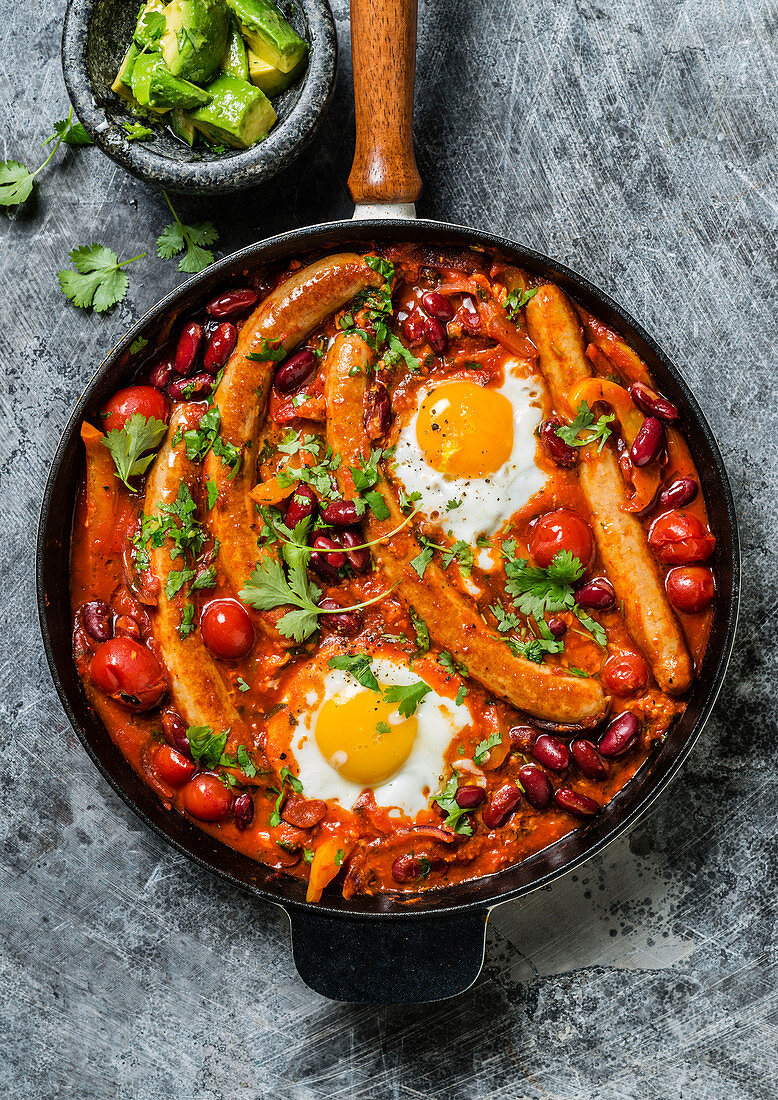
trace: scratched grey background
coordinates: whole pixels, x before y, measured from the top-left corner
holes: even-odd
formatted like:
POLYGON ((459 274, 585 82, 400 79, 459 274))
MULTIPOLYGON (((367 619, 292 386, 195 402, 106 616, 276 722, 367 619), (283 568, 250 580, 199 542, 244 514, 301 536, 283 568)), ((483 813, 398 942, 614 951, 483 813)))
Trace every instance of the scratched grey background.
MULTIPOLYGON (((644 1100, 777 1097, 776 850, 776 438, 776 11, 767 0, 526 3, 522 0, 439 0, 421 11, 416 133, 425 190, 420 213, 492 228, 560 257, 617 296, 682 364, 728 458, 742 524, 745 594, 738 644, 720 704, 681 778, 644 823, 579 872, 527 900, 496 910, 489 927, 487 963, 475 989, 449 1003, 415 1008, 360 1008, 331 1004, 304 988, 292 967, 284 915, 230 890, 162 845, 106 786, 64 721, 43 658, 34 608, 32 544, 47 466, 73 402, 98 361, 136 317, 180 279, 174 263, 149 259, 133 266, 127 301, 103 319, 79 312, 61 297, 54 276, 72 246, 99 239, 127 257, 149 248, 169 217, 159 193, 124 174, 95 149, 62 151, 40 179, 36 198, 20 213, 0 217, 0 392, 4 418, 0 435, 3 598, 0 951, 0 1090, 4 1096, 190 1100, 438 1097, 442 1100, 644 1100)), ((353 135, 346 0, 335 5, 343 59, 334 106, 314 153, 270 186, 215 202, 179 202, 181 215, 215 220, 223 252, 278 230, 350 213, 345 187, 353 135)), ((0 155, 37 163, 40 142, 67 109, 58 56, 63 0, 4 0, 0 32, 0 155)))

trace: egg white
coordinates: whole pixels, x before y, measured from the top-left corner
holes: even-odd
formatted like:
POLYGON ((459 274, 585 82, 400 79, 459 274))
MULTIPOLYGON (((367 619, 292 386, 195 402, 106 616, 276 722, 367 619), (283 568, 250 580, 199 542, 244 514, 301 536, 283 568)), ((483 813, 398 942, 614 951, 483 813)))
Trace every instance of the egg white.
MULTIPOLYGON (((398 771, 381 783, 373 786, 377 805, 387 808, 397 808, 412 818, 428 805, 430 794, 438 790, 446 770, 444 754, 454 737, 473 722, 468 708, 441 696, 433 689, 423 699, 416 710, 417 732, 411 752, 398 771)), ((341 704, 366 690, 345 671, 333 669, 323 677, 323 697, 319 697, 318 707, 302 716, 291 738, 291 748, 298 765, 298 774, 306 797, 339 802, 346 810, 351 808, 366 785, 345 779, 322 755, 315 738, 316 723, 324 703, 331 699, 341 704)), ((422 679, 409 669, 384 658, 375 658, 371 665, 379 683, 389 686, 408 686, 422 679)), ((396 710, 388 719, 390 725, 401 723, 403 719, 396 710)))
MULTIPOLYGON (((478 535, 491 535, 545 485, 546 475, 535 463, 536 445, 535 430, 542 417, 543 382, 536 374, 524 379, 513 372, 522 367, 517 360, 507 360, 505 366, 505 378, 501 387, 493 387, 510 401, 513 411, 513 447, 509 460, 498 470, 483 478, 463 478, 438 472, 429 465, 419 445, 416 432, 419 407, 432 387, 420 390, 414 415, 400 432, 394 463, 394 473, 408 495, 420 493, 417 504, 423 514, 453 538, 473 545, 478 535), (463 502, 455 509, 447 510, 447 503, 453 499, 463 502)), ((445 396, 445 382, 437 384, 441 397, 445 396)))

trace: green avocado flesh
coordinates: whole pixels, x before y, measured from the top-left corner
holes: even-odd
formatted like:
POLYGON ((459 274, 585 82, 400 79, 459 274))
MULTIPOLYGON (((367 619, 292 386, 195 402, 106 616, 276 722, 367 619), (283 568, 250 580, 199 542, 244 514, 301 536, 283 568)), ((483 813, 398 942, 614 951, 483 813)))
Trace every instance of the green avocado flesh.
POLYGON ((307 60, 304 56, 292 71, 285 73, 260 58, 250 48, 248 55, 249 76, 252 83, 259 88, 269 97, 275 96, 284 91, 301 76, 306 67, 307 60))
POLYGON ((192 111, 191 118, 197 129, 211 142, 225 144, 238 148, 247 148, 265 137, 276 120, 276 112, 262 91, 248 83, 228 73, 222 73, 209 85, 207 90, 211 98, 209 103, 192 111))
POLYGON ((206 104, 210 98, 209 93, 193 84, 170 73, 159 55, 155 54, 144 54, 137 57, 133 66, 131 86, 134 99, 141 107, 162 108, 178 107, 184 109, 188 109, 206 104))
POLYGON ((194 82, 204 84, 212 80, 219 70, 226 46, 229 22, 225 0, 171 0, 163 10, 166 27, 159 44, 166 66, 173 75, 194 82))
POLYGON ((245 81, 249 81, 249 65, 246 47, 234 18, 231 15, 226 48, 222 59, 221 70, 227 73, 245 81))
POLYGON ((191 148, 194 146, 197 136, 197 132, 193 122, 188 113, 179 108, 175 108, 172 112, 169 120, 171 128, 177 137, 188 144, 191 148))
POLYGON ((238 20, 242 34, 253 52, 260 58, 284 73, 290 73, 308 53, 308 45, 299 36, 269 0, 227 0, 228 5, 238 20))

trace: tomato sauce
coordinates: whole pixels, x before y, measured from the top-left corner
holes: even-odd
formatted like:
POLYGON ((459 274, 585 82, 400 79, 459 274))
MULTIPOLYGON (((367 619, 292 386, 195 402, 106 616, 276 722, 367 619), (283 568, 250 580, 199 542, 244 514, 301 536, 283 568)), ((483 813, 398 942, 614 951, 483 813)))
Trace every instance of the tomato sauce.
MULTIPOLYGON (((273 354, 266 397, 254 433, 223 459, 252 475, 257 560, 274 560, 288 584, 294 565, 279 553, 295 534, 283 522, 301 484, 311 488, 317 510, 346 495, 337 456, 327 449, 327 379, 345 331, 370 348, 364 424, 379 427, 368 445, 380 451, 374 477, 363 478, 355 495, 362 510, 350 546, 359 547, 382 520, 374 488, 405 504, 400 530, 381 537, 398 559, 426 546, 459 600, 505 643, 506 663, 519 656, 562 677, 602 683, 610 712, 591 722, 539 721, 469 674, 460 654, 436 644, 437 625, 420 622, 401 585, 390 585, 372 546, 366 568, 356 548, 347 560, 342 529, 319 522, 303 538, 331 539, 336 554, 300 551, 306 593, 314 602, 314 628, 298 638, 283 632, 289 604, 255 605, 229 577, 210 521, 234 483, 210 486, 183 430, 200 432, 199 449, 231 443, 226 413, 210 441, 202 427, 213 406, 210 394, 179 395, 186 385, 170 369, 178 331, 196 321, 203 334, 189 374, 196 375, 220 324, 204 307, 178 322, 169 346, 148 350, 134 385, 108 402, 115 447, 108 448, 101 424, 83 426, 87 468, 74 515, 71 563, 74 657, 89 701, 124 756, 167 806, 229 846, 279 871, 306 879, 311 901, 326 888, 349 895, 439 888, 499 871, 552 844, 592 816, 633 778, 684 708, 688 693, 662 690, 631 629, 598 548, 567 586, 568 603, 528 616, 507 583, 517 561, 539 568, 545 585, 557 550, 541 555, 538 520, 553 514, 562 549, 584 553, 593 521, 581 467, 599 461, 596 444, 581 445, 587 429, 565 451, 542 443, 549 421, 569 426, 577 410, 561 407, 548 380, 539 384, 534 462, 545 478, 543 487, 472 544, 459 547, 443 532, 443 518, 408 496, 391 462, 400 434, 431 387, 457 381, 498 390, 509 372, 542 380, 545 366, 531 339, 525 309, 538 290, 525 273, 480 253, 441 255, 400 244, 370 257, 378 278, 308 326, 288 348, 282 330, 260 346, 273 354), (414 814, 383 804, 380 781, 345 801, 307 791, 296 756, 301 728, 326 698, 324 679, 333 659, 362 657, 410 669, 433 696, 467 708, 469 716, 423 783, 424 806, 414 814), (158 462, 197 468, 190 517, 148 506, 155 450, 162 447, 158 462), (162 425, 145 467, 121 478, 114 450, 129 447, 133 415, 152 425, 167 406, 182 425, 179 439, 162 425), (635 733, 619 753, 599 757, 597 779, 576 763, 575 742, 601 743, 616 715, 633 715, 635 733), (235 717, 220 728, 198 721, 197 690, 212 711, 214 694, 201 695, 205 665, 214 669, 235 717), (293 392, 279 392, 271 377, 300 346, 315 352, 316 366, 293 392), (170 674, 172 645, 200 655, 183 678, 170 674), (564 766, 551 768, 536 744, 539 736, 551 737, 564 766), (576 595, 592 580, 607 605, 580 607, 576 595), (182 615, 177 636, 162 629, 166 607, 182 615), (521 778, 527 766, 540 771, 539 796, 521 778), (154 571, 160 553, 169 553, 171 569, 154 571), (568 811, 564 791, 580 802, 575 814, 568 811), (516 805, 499 820, 500 800, 516 805)), ((638 513, 640 551, 663 583, 671 570, 694 566, 684 589, 708 575, 693 521, 711 533, 701 490, 674 511, 658 496, 683 478, 700 486, 679 418, 662 421, 663 448, 649 463, 637 467, 627 428, 647 422, 630 388, 639 383, 663 409, 647 368, 617 333, 575 305, 576 333, 593 378, 609 381, 615 414, 602 445, 615 455, 630 493, 653 492, 648 506, 638 513), (671 548, 652 540, 653 524, 671 510, 680 517, 671 548)), ((238 346, 221 371, 248 369, 243 341, 258 318, 290 308, 284 289, 296 277, 295 309, 305 300, 305 265, 295 261, 285 273, 260 273, 230 320, 240 333, 238 346)), ((714 606, 698 593, 703 609, 690 613, 663 601, 695 668, 700 667, 714 606)), ((590 411, 592 425, 612 407, 598 400, 590 411)), ((206 361, 218 359, 218 339, 206 361)))

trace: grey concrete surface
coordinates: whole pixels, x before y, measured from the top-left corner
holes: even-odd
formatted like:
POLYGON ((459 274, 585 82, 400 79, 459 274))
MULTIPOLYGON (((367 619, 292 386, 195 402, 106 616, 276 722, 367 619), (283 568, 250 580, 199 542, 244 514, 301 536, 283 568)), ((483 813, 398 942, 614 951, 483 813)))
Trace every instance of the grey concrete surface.
MULTIPOLYGON (((305 989, 293 970, 284 915, 235 893, 163 846, 106 786, 66 724, 45 667, 34 608, 33 549, 38 506, 49 460, 72 404, 94 367, 130 323, 179 279, 174 263, 148 259, 132 266, 128 299, 105 318, 80 313, 61 297, 54 275, 73 246, 99 239, 127 257, 150 247, 169 217, 160 194, 129 177, 94 149, 63 151, 40 177, 36 198, 21 212, 0 216, 0 502, 3 534, 2 727, 2 891, 0 895, 0 1094, 10 1097, 145 1100, 436 1098, 443 1100, 726 1100, 776 1097, 776 870, 776 462, 776 12, 767 0, 524 3, 519 0, 422 4, 416 125, 424 214, 496 229, 567 261, 619 298, 681 363, 727 455, 744 543, 744 604, 735 654, 716 713, 675 786, 631 836, 553 887, 493 914, 485 969, 475 989, 449 1003, 411 1008, 360 1008, 331 1004, 305 989)), ((182 216, 212 218, 221 231, 221 252, 281 229, 350 213, 345 185, 352 145, 347 5, 335 5, 343 59, 334 106, 314 153, 271 185, 219 201, 179 202, 182 216)), ((63 0, 30 5, 4 0, 0 30, 0 155, 36 163, 40 142, 67 109, 58 57, 63 0)))

